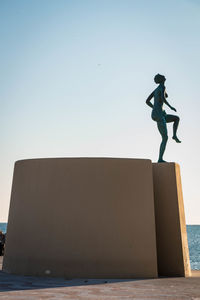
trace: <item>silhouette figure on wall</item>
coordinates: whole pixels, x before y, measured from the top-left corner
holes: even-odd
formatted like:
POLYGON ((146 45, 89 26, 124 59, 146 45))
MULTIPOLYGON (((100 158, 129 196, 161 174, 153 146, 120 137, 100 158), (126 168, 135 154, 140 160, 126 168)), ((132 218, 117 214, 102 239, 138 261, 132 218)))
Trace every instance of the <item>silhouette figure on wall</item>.
POLYGON ((169 123, 173 122, 173 135, 172 139, 174 139, 177 143, 181 143, 177 136, 177 129, 179 124, 179 120, 180 120, 178 116, 174 115, 167 114, 163 109, 163 104, 165 103, 171 109, 176 112, 176 109, 169 104, 166 99, 168 96, 165 90, 165 84, 164 84, 166 80, 165 76, 158 74, 154 77, 154 79, 155 83, 160 85, 149 95, 149 96, 146 101, 146 104, 152 108, 152 112, 151 116, 153 120, 157 122, 157 126, 160 133, 162 137, 162 141, 160 147, 159 157, 158 162, 165 162, 163 159, 163 155, 165 150, 168 138, 167 129, 167 123, 169 123), (151 103, 151 100, 154 96, 154 104, 151 103))

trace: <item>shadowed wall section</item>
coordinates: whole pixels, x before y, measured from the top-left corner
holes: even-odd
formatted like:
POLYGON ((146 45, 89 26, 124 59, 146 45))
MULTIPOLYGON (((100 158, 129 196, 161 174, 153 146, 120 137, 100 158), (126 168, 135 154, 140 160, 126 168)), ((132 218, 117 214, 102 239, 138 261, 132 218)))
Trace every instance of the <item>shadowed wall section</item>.
POLYGON ((150 160, 136 159, 86 158, 58 158, 56 159, 38 159, 18 161, 15 165, 7 233, 6 251, 3 266, 4 271, 19 274, 60 276, 70 278, 137 278, 141 277, 151 278, 157 276, 157 264, 153 189, 152 164, 150 160))
POLYGON ((154 191, 155 205, 156 230, 157 242, 158 272, 159 276, 191 276, 188 246, 183 200, 181 180, 180 169, 179 165, 175 163, 153 163, 153 170, 154 191))

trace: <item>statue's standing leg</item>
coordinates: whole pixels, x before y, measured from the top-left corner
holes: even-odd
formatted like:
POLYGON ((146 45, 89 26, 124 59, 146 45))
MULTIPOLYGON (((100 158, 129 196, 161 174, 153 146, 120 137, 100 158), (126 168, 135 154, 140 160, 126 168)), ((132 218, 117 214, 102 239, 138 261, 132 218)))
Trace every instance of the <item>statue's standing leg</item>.
POLYGON ((162 137, 162 141, 160 145, 160 149, 158 162, 166 162, 163 159, 163 155, 165 150, 168 138, 167 130, 167 126, 165 120, 163 119, 162 121, 158 122, 157 121, 157 126, 160 133, 162 137))

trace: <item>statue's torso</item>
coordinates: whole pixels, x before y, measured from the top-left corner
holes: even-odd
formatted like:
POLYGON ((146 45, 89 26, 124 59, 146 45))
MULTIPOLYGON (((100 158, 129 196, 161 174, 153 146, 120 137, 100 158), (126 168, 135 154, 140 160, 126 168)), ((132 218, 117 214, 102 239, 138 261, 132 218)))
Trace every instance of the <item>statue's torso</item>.
POLYGON ((165 88, 161 86, 159 86, 159 87, 155 89, 154 94, 154 104, 152 112, 152 119, 156 121, 162 121, 164 116, 166 115, 165 111, 163 109, 163 104, 164 102, 162 96, 161 96, 164 91, 165 93, 165 88))

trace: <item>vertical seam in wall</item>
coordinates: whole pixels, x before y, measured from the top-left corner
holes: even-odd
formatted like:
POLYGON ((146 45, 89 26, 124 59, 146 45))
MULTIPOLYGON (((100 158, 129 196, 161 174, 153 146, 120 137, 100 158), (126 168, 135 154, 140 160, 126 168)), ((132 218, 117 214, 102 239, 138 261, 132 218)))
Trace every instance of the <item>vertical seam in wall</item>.
POLYGON ((153 210, 154 216, 154 220, 155 236, 155 243, 156 255, 156 259, 157 265, 156 267, 157 271, 157 275, 159 278, 159 271, 158 256, 157 240, 157 235, 156 220, 156 214, 155 201, 154 186, 154 177, 153 168, 153 164, 151 161, 151 165, 152 179, 152 184, 153 200, 153 204, 154 208, 153 210))

